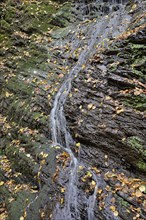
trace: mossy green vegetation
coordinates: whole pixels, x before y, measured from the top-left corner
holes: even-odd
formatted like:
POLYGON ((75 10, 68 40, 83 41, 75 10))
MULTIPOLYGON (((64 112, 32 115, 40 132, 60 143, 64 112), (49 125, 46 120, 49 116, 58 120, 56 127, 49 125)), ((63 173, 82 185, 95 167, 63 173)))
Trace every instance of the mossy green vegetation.
POLYGON ((131 205, 129 203, 122 198, 119 197, 118 200, 119 198, 120 205, 125 207, 126 208, 127 208, 131 205))
POLYGON ((139 137, 135 136, 130 137, 128 138, 128 142, 134 150, 135 150, 139 153, 143 153, 143 146, 142 141, 139 137))
POLYGON ((142 81, 144 81, 146 78, 145 73, 146 75, 146 69, 145 71, 146 63, 146 59, 145 52, 144 52, 146 48, 146 46, 143 44, 134 44, 130 43, 129 45, 131 49, 131 53, 132 57, 131 58, 131 67, 133 72, 136 76, 138 78, 142 81))
POLYGON ((139 160, 136 165, 138 168, 144 172, 146 172, 146 162, 142 161, 144 160, 139 160))
POLYGON ((127 95, 126 99, 124 100, 124 104, 128 106, 133 108, 134 109, 144 112, 146 111, 146 96, 145 94, 142 94, 138 95, 127 95))
POLYGON ((137 136, 132 136, 127 139, 128 146, 129 144, 131 148, 134 153, 135 154, 139 157, 138 158, 135 163, 135 166, 140 170, 145 172, 146 170, 146 164, 144 160, 146 157, 146 149, 144 145, 144 142, 137 136))

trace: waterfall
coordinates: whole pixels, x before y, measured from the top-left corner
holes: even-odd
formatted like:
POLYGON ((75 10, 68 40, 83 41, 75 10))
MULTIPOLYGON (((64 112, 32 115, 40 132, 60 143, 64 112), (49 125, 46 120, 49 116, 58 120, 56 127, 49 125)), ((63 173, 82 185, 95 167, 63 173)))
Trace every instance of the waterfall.
MULTIPOLYGON (((119 33, 116 28, 120 25, 122 19, 121 14, 124 6, 120 7, 118 11, 112 12, 113 8, 118 5, 122 5, 124 2, 121 0, 111 0, 109 1, 105 0, 99 1, 100 0, 92 2, 88 4, 79 3, 81 7, 80 9, 85 17, 88 16, 89 18, 93 8, 94 12, 94 16, 97 17, 96 22, 91 23, 91 28, 86 33, 88 37, 86 47, 83 47, 76 63, 72 68, 69 73, 65 80, 62 84, 56 95, 54 100, 53 105, 50 116, 50 124, 51 136, 53 144, 51 145, 55 146, 59 145, 65 151, 68 153, 71 159, 68 169, 68 180, 67 189, 65 195, 65 201, 63 209, 60 207, 59 203, 58 203, 54 212, 53 220, 70 220, 74 219, 78 220, 81 219, 78 200, 78 188, 77 184, 78 180, 78 169, 80 162, 76 157, 73 152, 72 147, 76 145, 67 127, 66 118, 64 112, 64 106, 67 98, 72 86, 72 82, 78 75, 82 70, 83 66, 95 52, 95 45, 98 45, 98 47, 101 47, 103 41, 107 41, 106 42, 108 46, 108 41, 105 40, 111 35, 110 26, 113 26, 113 36, 117 36, 119 33), (113 12, 112 15, 106 16, 106 14, 113 12)), ((86 198, 87 212, 88 220, 95 220, 94 212, 94 208, 96 203, 96 197, 98 186, 98 181, 94 173, 90 171, 94 180, 96 183, 93 194, 88 198, 86 198)), ((79 41, 76 37, 73 42, 73 45, 80 46, 81 48, 83 40, 79 41)), ((74 49, 72 47, 71 52, 72 53, 74 49)), ((69 57, 70 53, 66 58, 69 57)))

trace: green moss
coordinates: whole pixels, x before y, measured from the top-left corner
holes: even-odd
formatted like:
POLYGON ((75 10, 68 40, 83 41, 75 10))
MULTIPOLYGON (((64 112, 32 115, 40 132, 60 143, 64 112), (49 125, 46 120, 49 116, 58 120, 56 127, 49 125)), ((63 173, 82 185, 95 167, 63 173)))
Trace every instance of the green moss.
POLYGON ((132 50, 137 50, 141 49, 146 48, 146 46, 142 44, 129 44, 129 46, 130 46, 132 50))
POLYGON ((143 73, 140 71, 133 68, 132 67, 133 71, 134 75, 135 75, 139 78, 143 78, 143 73))
POLYGON ((144 149, 142 141, 139 137, 135 136, 131 136, 133 137, 128 138, 127 142, 128 140, 128 144, 130 144, 130 145, 134 151, 135 151, 139 154, 146 156, 146 151, 144 149))
POLYGON ((30 191, 23 190, 23 191, 17 193, 12 196, 15 198, 10 204, 9 199, 10 198, 7 198, 6 203, 7 205, 8 203, 8 209, 9 207, 8 211, 9 215, 8 218, 9 220, 11 219, 20 220, 20 217, 24 215, 24 211, 27 206, 30 202, 34 200, 36 195, 30 191))
POLYGON ((143 160, 139 160, 137 164, 136 164, 139 169, 145 172, 146 172, 146 164, 143 160))
POLYGON ((30 94, 31 96, 33 90, 33 86, 31 85, 27 85, 23 80, 19 80, 16 76, 15 78, 13 78, 10 80, 9 81, 8 87, 10 91, 14 91, 13 92, 18 94, 20 96, 24 96, 22 97, 26 96, 30 97, 30 94))
POLYGON ((58 11, 58 12, 52 15, 51 18, 50 24, 61 27, 64 28, 62 27, 66 27, 70 24, 69 23, 73 22, 74 18, 71 12, 71 3, 65 3, 58 11))
POLYGON ((39 4, 32 3, 28 4, 27 2, 25 9, 24 16, 22 20, 22 24, 21 27, 28 32, 46 32, 50 26, 49 22, 52 14, 56 13, 57 9, 57 4, 52 4, 51 2, 49 3, 42 2, 39 4))
POLYGON ((13 19, 16 15, 16 8, 10 5, 9 6, 8 4, 7 9, 5 12, 5 21, 9 23, 11 23, 13 19))
POLYGON ((119 200, 121 206, 125 206, 123 207, 128 208, 130 205, 128 202, 121 198, 119 198, 120 202, 119 200))
POLYGON ((1 26, 2 30, 5 30, 10 32, 11 28, 11 24, 9 23, 5 20, 1 20, 1 26))
POLYGON ((146 111, 146 96, 145 94, 141 94, 139 95, 127 95, 126 100, 125 98, 124 103, 125 105, 137 110, 142 111, 146 111))
POLYGON ((146 171, 146 162, 145 164, 144 159, 146 156, 146 151, 143 144, 141 139, 140 138, 136 136, 131 136, 133 137, 128 138, 128 143, 131 147, 133 151, 134 151, 137 156, 138 159, 136 160, 135 161, 133 164, 135 166, 140 170, 144 172, 146 171))
POLYGON ((142 56, 144 57, 142 57, 135 59, 133 65, 132 63, 132 67, 136 67, 139 66, 144 65, 146 61, 146 57, 142 56))

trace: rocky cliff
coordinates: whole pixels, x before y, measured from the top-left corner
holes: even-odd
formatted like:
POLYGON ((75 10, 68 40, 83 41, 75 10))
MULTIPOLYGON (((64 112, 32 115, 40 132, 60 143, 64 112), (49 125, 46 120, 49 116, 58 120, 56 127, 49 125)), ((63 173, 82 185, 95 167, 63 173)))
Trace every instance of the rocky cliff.
MULTIPOLYGON (((141 220, 146 219, 146 144, 146 125, 145 121, 146 101, 146 93, 145 74, 146 60, 145 56, 146 48, 145 1, 131 1, 127 3, 125 16, 121 14, 118 28, 113 30, 113 24, 108 21, 110 11, 110 7, 106 5, 106 0, 100 8, 93 2, 77 2, 29 1, 6 1, 1 2, 1 45, 0 106, 0 190, 1 197, 0 204, 0 218, 11 220, 27 220, 53 219, 53 212, 58 201, 63 208, 65 189, 64 184, 68 177, 63 177, 61 185, 58 181, 61 170, 66 170, 71 157, 58 146, 51 147, 50 127, 49 123, 50 113, 55 95, 70 71, 77 61, 83 48, 85 48, 90 34, 95 25, 95 17, 105 16, 106 21, 99 36, 102 40, 94 48, 87 62, 82 65, 82 69, 73 81, 72 87, 65 106, 65 112, 68 127, 76 144, 75 148, 71 146, 75 154, 86 167, 80 166, 78 171, 79 179, 78 188, 86 193, 88 198, 93 194, 95 186, 93 176, 86 168, 90 168, 96 175, 99 182, 95 208, 95 219, 141 220), (112 35, 105 39, 104 34, 108 28, 112 35)), ((81 219, 88 219, 84 199, 80 196, 79 202, 80 206, 81 219)), ((121 1, 116 1, 117 4, 111 9, 116 12, 121 1)))

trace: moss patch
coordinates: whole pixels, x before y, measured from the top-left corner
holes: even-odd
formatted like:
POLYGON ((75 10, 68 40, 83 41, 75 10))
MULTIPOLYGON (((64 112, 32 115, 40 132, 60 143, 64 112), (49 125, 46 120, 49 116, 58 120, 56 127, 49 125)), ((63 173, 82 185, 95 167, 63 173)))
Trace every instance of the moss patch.
POLYGON ((136 165, 138 168, 144 172, 146 172, 146 164, 143 160, 139 160, 136 165))
POLYGON ((131 108, 144 112, 142 111, 146 111, 146 96, 145 94, 141 94, 139 95, 127 95, 126 99, 124 100, 124 104, 130 107, 133 107, 131 108))
POLYGON ((143 142, 142 141, 139 137, 135 136, 131 136, 133 137, 128 138, 128 144, 130 144, 130 146, 131 146, 133 150, 142 155, 146 156, 146 150, 144 150, 143 142))

